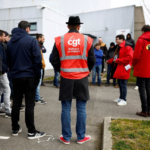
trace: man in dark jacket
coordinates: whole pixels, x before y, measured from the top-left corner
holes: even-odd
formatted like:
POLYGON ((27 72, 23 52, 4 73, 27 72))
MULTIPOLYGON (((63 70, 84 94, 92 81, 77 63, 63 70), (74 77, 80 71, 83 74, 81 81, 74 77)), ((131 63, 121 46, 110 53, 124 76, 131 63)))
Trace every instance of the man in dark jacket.
MULTIPOLYGON (((116 47, 114 42, 112 42, 111 44, 110 42, 110 46, 109 51, 108 49, 105 59, 106 57, 106 61, 114 57, 114 52, 115 54, 116 47)), ((112 64, 108 64, 107 69, 107 79, 106 86, 109 86, 110 82, 110 78, 111 74, 112 64)), ((113 86, 116 86, 116 79, 113 79, 113 86)))
POLYGON ((137 43, 136 44, 133 57, 134 75, 135 77, 136 75, 139 87, 139 91, 141 102, 141 107, 142 111, 140 112, 135 113, 140 116, 147 117, 150 115, 150 26, 148 25, 144 25, 141 30, 143 33, 138 39, 137 43))
POLYGON ((12 74, 14 91, 14 95, 12 111, 12 134, 13 136, 17 136, 19 132, 23 131, 22 130, 18 123, 19 121, 19 114, 21 103, 22 105, 23 94, 25 94, 25 104, 26 102, 25 117, 26 125, 28 129, 28 139, 33 139, 37 138, 42 137, 46 134, 45 133, 37 131, 34 124, 34 114, 35 98, 35 94, 37 86, 41 77, 42 60, 39 46, 36 40, 37 39, 32 38, 28 33, 30 32, 30 24, 26 21, 22 21, 18 24, 18 28, 14 28, 12 31, 12 37, 10 41, 8 42, 7 47, 7 54, 8 66, 12 74))
POLYGON ((1 67, 0 78, 0 115, 5 115, 5 117, 10 118, 11 118, 11 114, 10 101, 10 91, 9 82, 7 76, 8 69, 7 64, 5 51, 3 47, 2 43, 5 42, 5 35, 4 31, 0 30, 0 51, 1 65, 2 69, 1 67), (5 111, 6 112, 2 111, 1 98, 1 97, 3 93, 4 97, 4 103, 5 111))
POLYGON ((135 42, 132 38, 130 33, 128 33, 126 38, 126 42, 128 42, 132 44, 132 47, 134 51, 135 46, 135 42))
POLYGON ((77 106, 77 122, 76 127, 77 139, 77 143, 81 144, 90 140, 91 138, 90 136, 86 136, 85 134, 86 130, 86 103, 88 99, 89 101, 88 79, 89 69, 90 71, 93 67, 95 63, 94 49, 92 43, 93 45, 93 40, 89 37, 83 35, 79 33, 80 25, 81 24, 80 19, 78 16, 72 16, 69 18, 69 22, 67 22, 68 26, 69 32, 64 35, 65 36, 55 38, 55 44, 53 48, 51 61, 53 66, 56 70, 57 71, 59 71, 61 75, 61 79, 60 90, 59 100, 61 100, 62 106, 62 113, 61 117, 62 127, 62 135, 59 139, 64 143, 66 144, 70 144, 70 140, 72 135, 71 130, 71 117, 70 115, 71 105, 73 97, 74 97, 78 100, 76 100, 77 106))

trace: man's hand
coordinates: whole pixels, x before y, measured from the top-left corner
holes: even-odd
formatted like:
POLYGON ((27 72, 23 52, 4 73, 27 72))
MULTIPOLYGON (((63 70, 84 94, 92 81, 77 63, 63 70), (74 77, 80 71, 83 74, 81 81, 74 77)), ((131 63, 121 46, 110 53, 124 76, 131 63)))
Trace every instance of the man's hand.
POLYGON ((116 59, 114 59, 113 62, 116 63, 116 59))
POLYGON ((109 61, 107 59, 106 63, 109 64, 109 61))

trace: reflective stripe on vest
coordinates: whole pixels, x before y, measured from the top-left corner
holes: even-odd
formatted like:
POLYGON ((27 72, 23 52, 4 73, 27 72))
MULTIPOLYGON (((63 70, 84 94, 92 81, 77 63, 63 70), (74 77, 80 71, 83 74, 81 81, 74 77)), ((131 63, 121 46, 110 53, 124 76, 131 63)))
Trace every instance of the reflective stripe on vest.
POLYGON ((61 68, 60 67, 61 71, 66 72, 86 72, 90 70, 87 68, 75 68, 67 69, 61 68))
POLYGON ((64 60, 75 59, 82 59, 87 60, 86 54, 87 44, 88 37, 84 35, 84 47, 83 54, 82 55, 70 56, 66 56, 65 54, 64 41, 64 36, 61 36, 61 43, 62 57, 60 57, 60 60, 64 60))

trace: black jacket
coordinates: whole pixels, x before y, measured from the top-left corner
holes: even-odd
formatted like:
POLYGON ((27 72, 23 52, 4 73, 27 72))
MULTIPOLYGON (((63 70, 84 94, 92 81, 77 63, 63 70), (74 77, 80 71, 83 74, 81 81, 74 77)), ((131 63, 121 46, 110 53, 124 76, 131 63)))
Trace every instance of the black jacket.
POLYGON ((12 73, 12 78, 16 78, 31 77, 35 77, 40 78, 41 76, 42 62, 42 58, 39 45, 38 44, 37 40, 32 37, 24 30, 20 28, 16 28, 12 30, 12 37, 10 41, 8 42, 7 47, 7 54, 8 66, 10 70, 12 73))
MULTIPOLYGON (((54 45, 52 52, 51 61, 51 62, 56 71, 60 72, 60 62, 59 53, 55 44, 54 45)), ((88 67, 90 71, 91 71, 95 63, 95 58, 93 45, 92 45, 89 51, 88 56, 87 63, 88 61, 88 67)), ((79 32, 76 30, 70 30, 69 33, 74 32, 79 32)))
POLYGON ((128 33, 126 39, 127 42, 132 44, 132 47, 134 51, 135 46, 135 42, 132 38, 130 33, 128 33), (129 34, 131 38, 128 38, 128 36, 129 34))
POLYGON ((2 69, 1 67, 2 71, 2 75, 3 74, 8 72, 8 69, 7 64, 5 51, 2 43, 0 41, 0 55, 1 61, 0 59, 1 63, 1 65, 2 69))
POLYGON ((115 50, 116 50, 116 46, 113 47, 115 48, 111 48, 111 46, 107 52, 105 59, 108 60, 112 58, 113 58, 115 50))

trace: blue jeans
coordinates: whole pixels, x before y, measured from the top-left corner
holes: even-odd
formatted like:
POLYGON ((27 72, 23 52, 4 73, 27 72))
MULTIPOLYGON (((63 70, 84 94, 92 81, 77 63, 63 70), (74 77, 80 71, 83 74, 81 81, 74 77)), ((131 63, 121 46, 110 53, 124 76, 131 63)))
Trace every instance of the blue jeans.
POLYGON ((118 98, 125 100, 123 101, 128 101, 126 100, 127 92, 127 81, 129 80, 118 79, 118 83, 120 91, 120 97, 118 98))
POLYGON ((41 100, 41 98, 40 93, 39 93, 42 80, 43 69, 42 71, 41 69, 41 77, 38 85, 36 89, 36 93, 35 98, 36 101, 41 100))
POLYGON ((97 77, 98 75, 97 80, 99 86, 101 83, 101 74, 102 68, 102 64, 101 64, 97 66, 95 66, 93 67, 92 72, 92 82, 95 86, 96 74, 97 72, 97 77))
MULTIPOLYGON (((86 130, 86 103, 87 101, 80 100, 76 100, 77 117, 76 125, 76 129, 77 139, 78 141, 84 139, 86 130)), ((72 100, 68 100, 66 101, 61 101, 62 107, 61 121, 62 125, 62 134, 64 138, 66 141, 70 141, 72 135, 71 128, 71 117, 70 113, 71 109, 72 100)))
MULTIPOLYGON (((107 84, 110 84, 110 78, 112 65, 108 64, 107 71, 107 84)), ((116 79, 113 79, 113 85, 116 86, 116 79)))
POLYGON ((59 85, 59 75, 61 74, 54 69, 54 74, 55 72, 54 79, 54 86, 58 87, 59 85))

